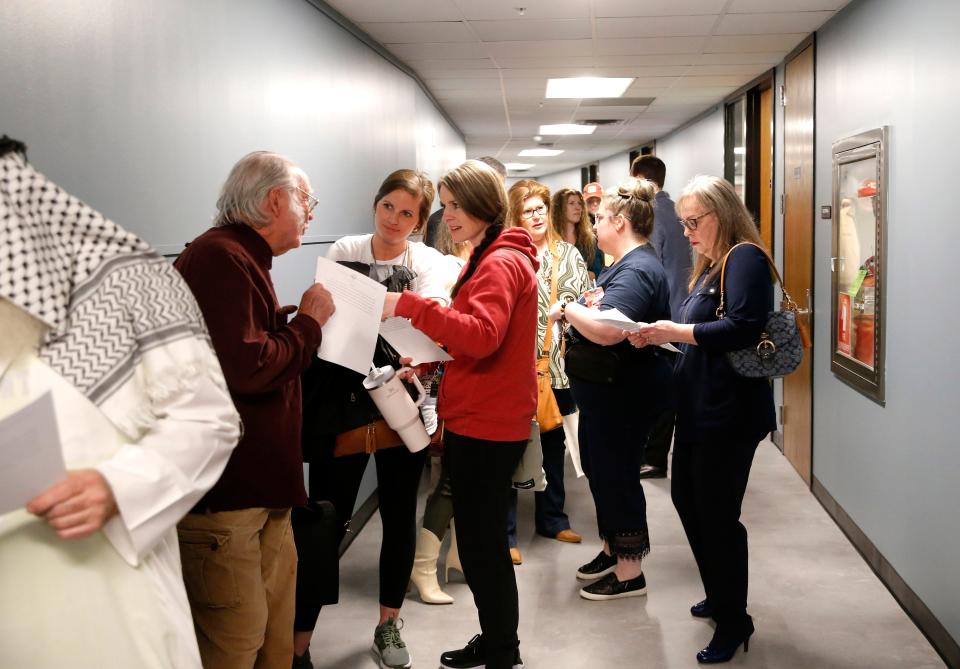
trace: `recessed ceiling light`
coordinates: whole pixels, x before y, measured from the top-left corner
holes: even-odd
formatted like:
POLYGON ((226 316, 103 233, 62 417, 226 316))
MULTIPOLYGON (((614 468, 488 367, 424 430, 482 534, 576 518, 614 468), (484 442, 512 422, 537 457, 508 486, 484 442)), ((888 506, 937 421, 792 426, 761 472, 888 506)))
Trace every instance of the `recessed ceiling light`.
POLYGON ((580 124, 560 124, 542 125, 538 128, 541 135, 585 135, 592 134, 596 129, 596 125, 580 124))
POLYGON ((535 164, 523 163, 517 163, 515 162, 511 163, 509 162, 505 164, 506 169, 514 171, 523 171, 528 170, 535 166, 535 164))
POLYGON ((575 78, 554 78, 548 79, 545 98, 620 98, 634 80, 633 78, 587 77, 577 77, 575 78))
POLYGON ((564 152, 563 150, 543 149, 527 149, 520 151, 517 155, 520 157, 550 157, 558 155, 564 152))
POLYGON ((539 142, 542 140, 542 136, 540 135, 535 135, 533 138, 534 141, 539 142))

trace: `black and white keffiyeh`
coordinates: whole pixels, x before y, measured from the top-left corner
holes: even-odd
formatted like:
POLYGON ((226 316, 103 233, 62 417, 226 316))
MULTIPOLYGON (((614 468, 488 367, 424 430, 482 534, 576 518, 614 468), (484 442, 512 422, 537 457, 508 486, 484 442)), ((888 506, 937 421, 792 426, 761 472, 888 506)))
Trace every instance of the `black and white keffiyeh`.
POLYGON ((26 159, 23 145, 4 136, 0 141, 0 295, 49 326, 39 351, 39 358, 75 386, 107 415, 122 432, 136 439, 157 419, 151 408, 157 398, 168 396, 213 367, 220 375, 199 308, 185 283, 169 262, 154 252, 148 244, 101 215, 36 171, 26 159))

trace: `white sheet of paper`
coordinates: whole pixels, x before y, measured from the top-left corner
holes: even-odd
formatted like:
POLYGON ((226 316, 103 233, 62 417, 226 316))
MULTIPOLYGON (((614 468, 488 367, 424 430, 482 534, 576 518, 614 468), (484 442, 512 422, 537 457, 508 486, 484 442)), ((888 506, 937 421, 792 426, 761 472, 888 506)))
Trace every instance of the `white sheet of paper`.
POLYGON ((52 397, 49 392, 0 421, 0 514, 23 508, 28 501, 64 478, 66 474, 52 397))
MULTIPOLYGON (((601 311, 600 310, 590 309, 588 315, 591 319, 599 323, 619 327, 625 331, 633 333, 638 332, 641 326, 647 324, 642 322, 635 322, 616 308, 601 311)), ((658 346, 669 351, 682 354, 682 351, 672 344, 668 342, 658 346)))
POLYGON ((429 362, 448 361, 454 359, 441 348, 427 335, 414 327, 410 321, 401 317, 392 317, 381 323, 380 328, 380 333, 393 348, 403 357, 412 357, 412 366, 429 362))
POLYGON ((332 293, 336 310, 322 329, 323 335, 318 354, 319 358, 348 368, 365 375, 370 371, 386 292, 385 286, 349 268, 323 257, 318 257, 315 279, 332 293))

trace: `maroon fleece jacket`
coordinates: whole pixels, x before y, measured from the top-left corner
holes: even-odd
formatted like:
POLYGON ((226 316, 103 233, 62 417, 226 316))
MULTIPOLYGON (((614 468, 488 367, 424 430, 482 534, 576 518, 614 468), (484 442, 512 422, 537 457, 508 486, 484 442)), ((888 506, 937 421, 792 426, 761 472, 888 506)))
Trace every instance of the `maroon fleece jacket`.
POLYGON ((521 228, 511 228, 504 231, 484 252, 472 277, 462 286, 449 308, 405 290, 396 306, 396 315, 410 318, 414 326, 445 345, 455 360, 447 364, 438 398, 438 412, 448 430, 460 435, 492 441, 520 441, 528 437, 537 406, 535 355, 538 309, 536 249, 527 231, 521 228))
POLYGON ((201 308, 231 396, 243 422, 243 434, 220 479, 194 508, 194 512, 234 510, 257 507, 282 508, 306 504, 303 476, 300 438, 301 422, 300 374, 308 366, 321 340, 321 327, 311 317, 298 314, 288 323, 276 298, 270 272, 273 255, 267 242, 251 227, 234 224, 210 229, 193 241, 174 263, 188 284, 201 308))

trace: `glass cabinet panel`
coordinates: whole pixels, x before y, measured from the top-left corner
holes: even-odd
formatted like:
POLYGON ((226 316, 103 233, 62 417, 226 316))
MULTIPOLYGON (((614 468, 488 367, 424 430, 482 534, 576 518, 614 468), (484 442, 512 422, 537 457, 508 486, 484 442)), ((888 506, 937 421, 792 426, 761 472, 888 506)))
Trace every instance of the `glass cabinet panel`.
POLYGON ((833 148, 833 255, 831 262, 833 293, 833 311, 831 368, 840 377, 878 402, 883 403, 883 351, 882 288, 885 173, 884 156, 886 129, 882 128, 835 142, 833 148))

